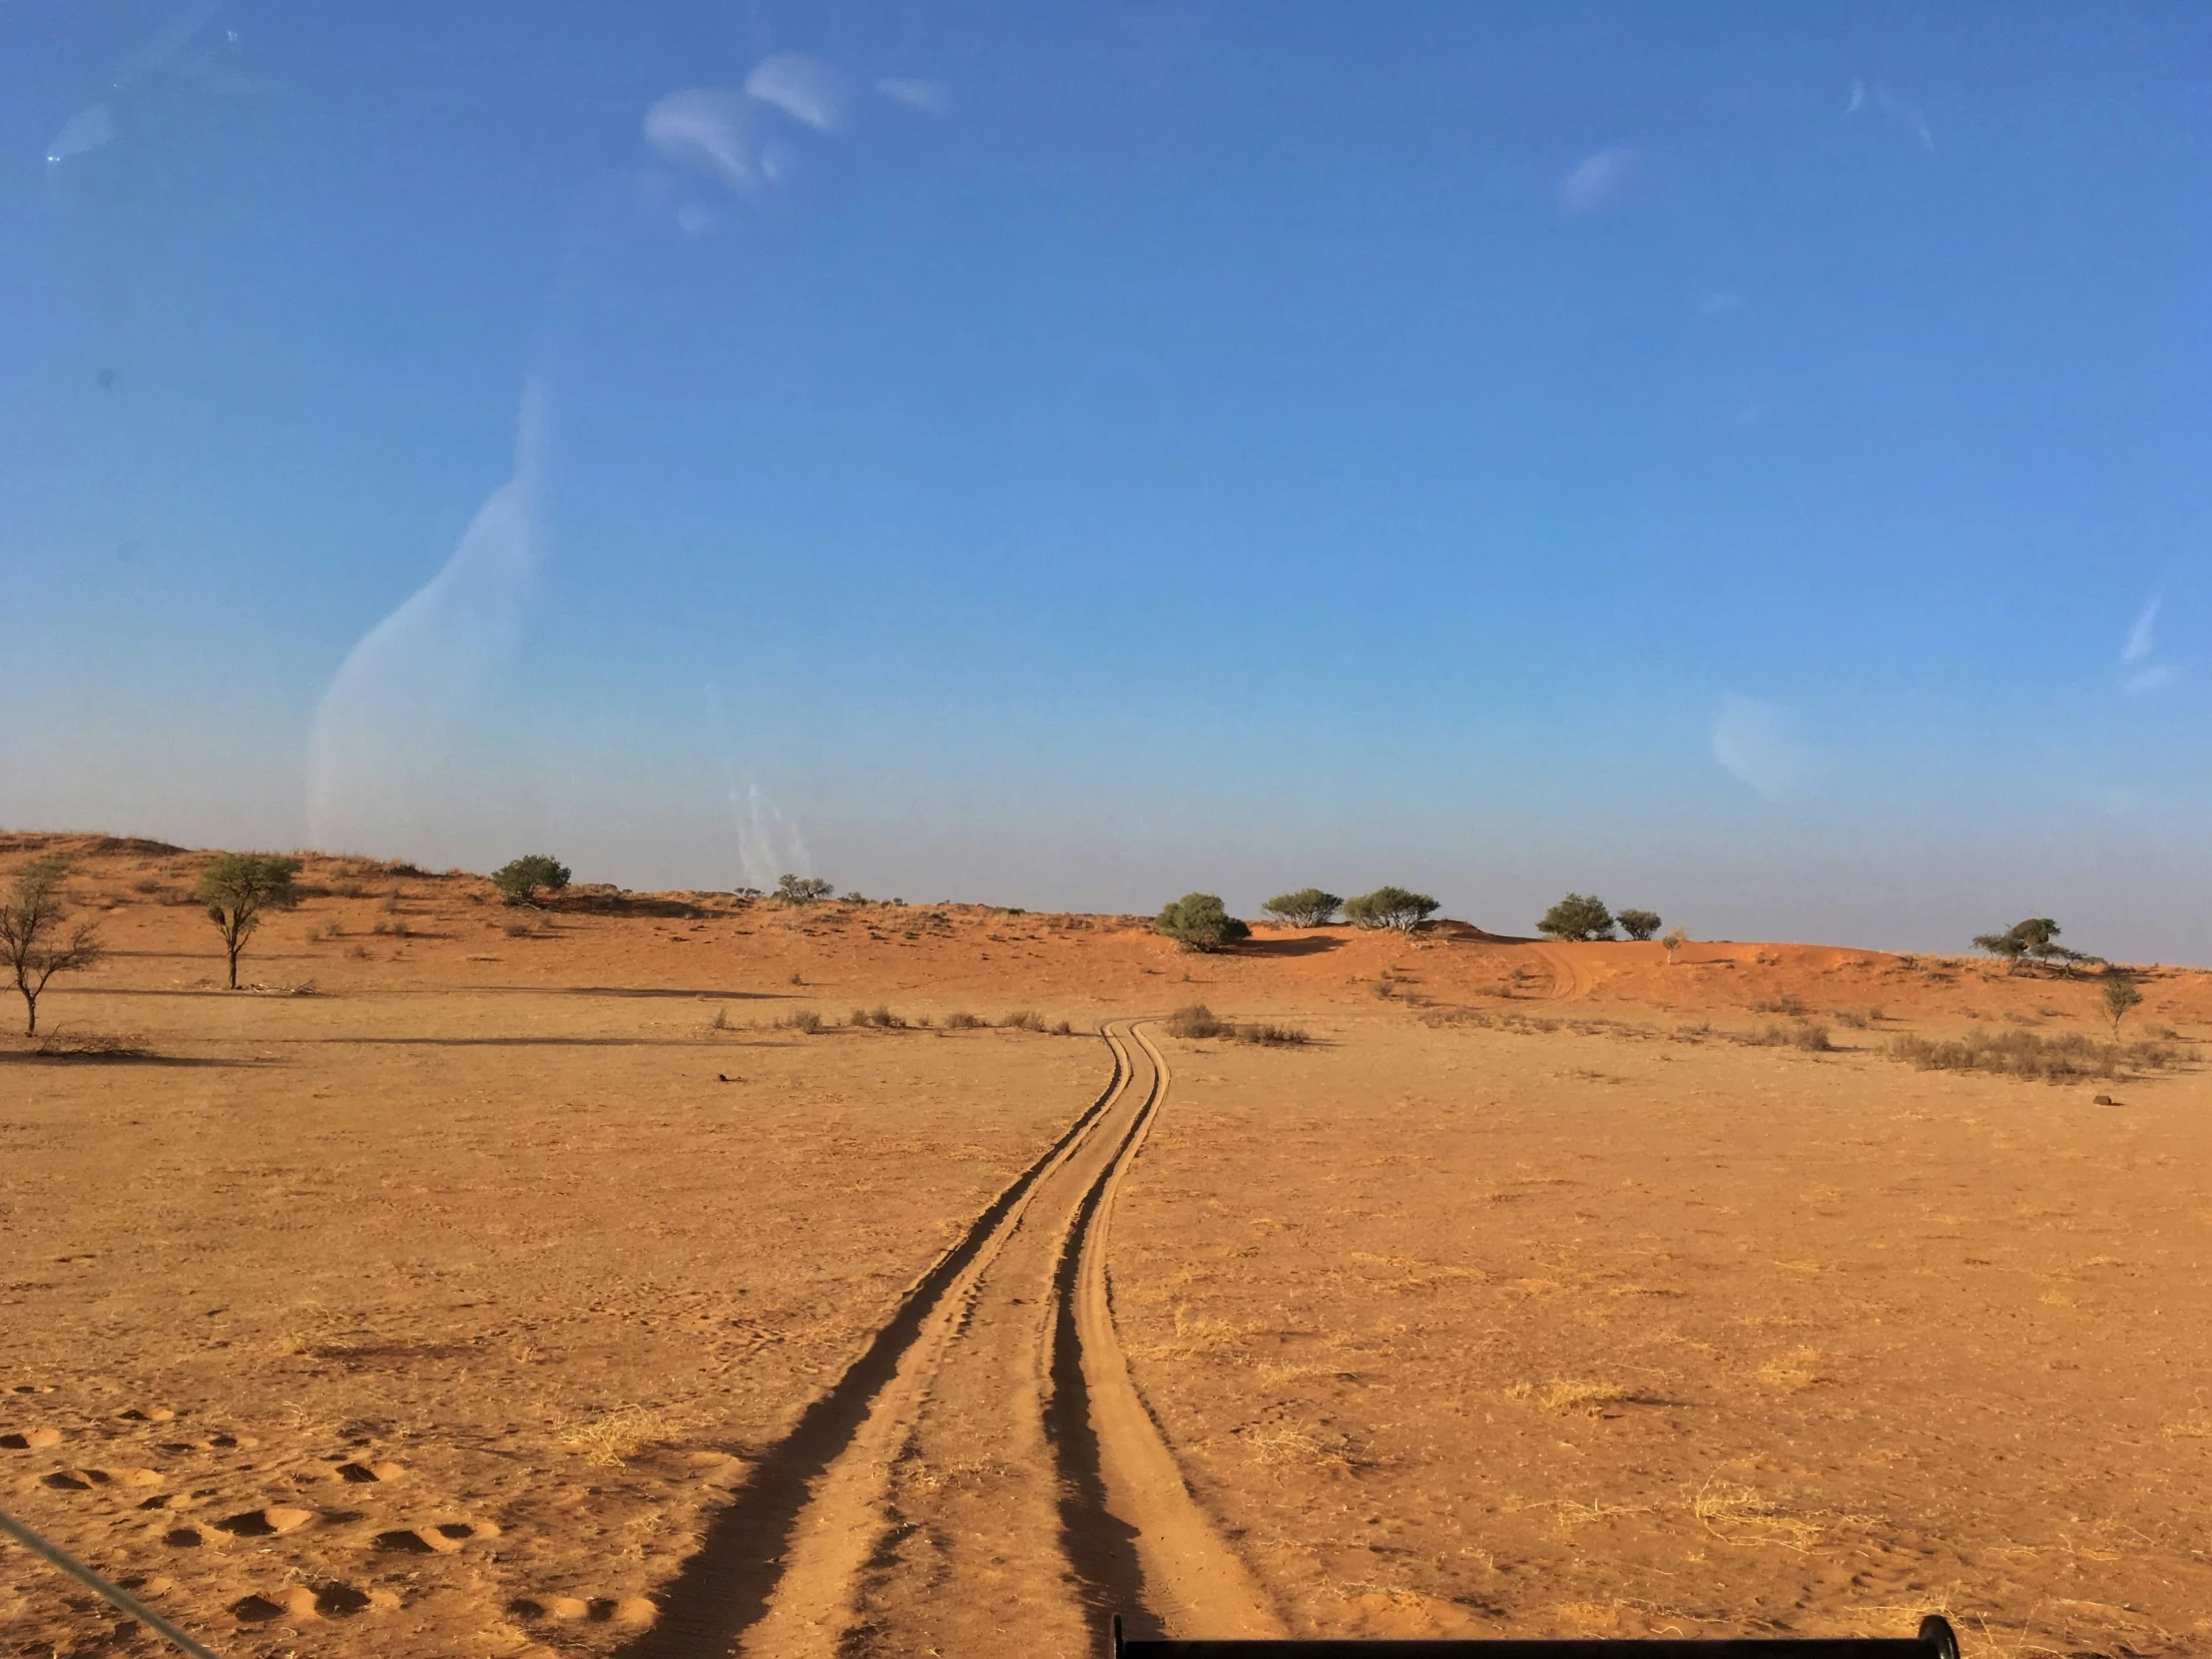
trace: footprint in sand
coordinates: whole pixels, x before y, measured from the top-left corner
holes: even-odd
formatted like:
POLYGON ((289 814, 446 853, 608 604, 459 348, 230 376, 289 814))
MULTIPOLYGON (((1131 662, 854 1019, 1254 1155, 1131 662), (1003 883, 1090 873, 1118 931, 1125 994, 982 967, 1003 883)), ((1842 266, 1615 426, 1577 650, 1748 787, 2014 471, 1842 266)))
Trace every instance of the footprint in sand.
POLYGON ((465 1543, 500 1536, 500 1528, 490 1521, 456 1521, 432 1524, 410 1529, 395 1529, 378 1534, 372 1541, 373 1547, 386 1551, 406 1553, 451 1553, 461 1548, 465 1543))
POLYGON ((586 1598, 559 1595, 519 1598, 509 1603, 508 1610, 521 1618, 573 1621, 587 1620, 635 1626, 649 1625, 657 1619, 659 1609, 653 1601, 643 1596, 586 1598))
POLYGON ((44 1449, 60 1444, 63 1438, 62 1430, 49 1426, 42 1426, 21 1431, 0 1435, 0 1446, 12 1449, 44 1449))
POLYGON ((394 1610, 401 1604, 397 1593, 386 1589, 364 1589, 341 1582, 330 1582, 315 1586, 297 1583, 276 1591, 249 1595, 230 1605, 230 1612, 244 1623, 260 1623, 281 1618, 301 1619, 357 1616, 363 1613, 394 1610))
POLYGON ((174 1409, 159 1405, 130 1407, 115 1413, 120 1419, 143 1422, 166 1422, 174 1419, 177 1414, 174 1409))
POLYGON ((271 1506, 227 1517, 216 1524, 223 1530, 237 1536, 264 1537, 288 1533, 308 1524, 316 1518, 314 1511, 290 1506, 271 1506))
POLYGON ((198 1494, 182 1492, 162 1494, 146 1499, 138 1505, 139 1509, 152 1511, 177 1510, 195 1506, 202 1500, 198 1494))
POLYGON ((159 1471, 145 1468, 77 1468, 58 1470, 43 1478, 48 1487, 64 1490, 87 1490, 114 1485, 140 1487, 162 1484, 164 1477, 159 1471))

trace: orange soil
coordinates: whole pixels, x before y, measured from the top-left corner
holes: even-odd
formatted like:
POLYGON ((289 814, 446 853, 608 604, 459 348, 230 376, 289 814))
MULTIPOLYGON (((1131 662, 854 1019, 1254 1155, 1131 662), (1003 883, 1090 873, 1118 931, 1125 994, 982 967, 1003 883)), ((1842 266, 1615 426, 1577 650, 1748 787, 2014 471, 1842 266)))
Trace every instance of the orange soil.
MULTIPOLYGON (((1915 1071, 1885 1053, 1896 1033, 2098 1032, 2096 983, 1813 945, 1538 945, 1447 926, 1420 937, 1268 930, 1238 955, 1188 957, 1132 918, 1034 916, 966 906, 737 907, 716 896, 580 893, 543 918, 500 908, 481 879, 310 858, 307 903, 266 925, 225 993, 214 930, 184 898, 200 859, 140 842, 0 837, 0 879, 36 851, 69 850, 112 955, 41 1001, 47 1045, 1 1048, 0 1502, 232 1654, 645 1651, 685 1559, 943 1251, 1100 1096, 1116 1065, 1100 1038, 942 1025, 1026 1008, 1082 1031, 1189 1003, 1305 1024, 1320 1042, 1288 1051, 1155 1036, 1173 1081, 1120 1189, 1106 1261, 1129 1370, 1201 1504, 1292 1632, 1534 1634, 1908 1629, 1919 1609, 1948 1608, 1976 1650, 2212 1651, 2202 1494, 2211 1471, 2206 1089, 2191 1057, 2212 1021, 2212 974, 2149 973, 2135 1030, 2178 1032, 2179 1066, 2093 1086, 1915 1071), (1830 1054, 1727 1042, 1800 1009, 1833 1032, 1830 1054), (934 1029, 850 1029, 846 1010, 881 1005, 934 1029), (834 1024, 816 1036, 769 1022, 806 1008, 834 1024)), ((0 1550, 0 1630, 41 1652, 154 1644, 11 1545, 0 1550)), ((973 1587, 899 1574, 960 1559, 916 1518, 860 1596, 859 1648, 903 1652, 901 1617, 973 1587)), ((921 1422, 885 1499, 893 1515, 974 1516, 944 1496, 990 1462, 951 1411, 921 1422)), ((1021 1310, 1011 1265, 975 1294, 1021 1310)))

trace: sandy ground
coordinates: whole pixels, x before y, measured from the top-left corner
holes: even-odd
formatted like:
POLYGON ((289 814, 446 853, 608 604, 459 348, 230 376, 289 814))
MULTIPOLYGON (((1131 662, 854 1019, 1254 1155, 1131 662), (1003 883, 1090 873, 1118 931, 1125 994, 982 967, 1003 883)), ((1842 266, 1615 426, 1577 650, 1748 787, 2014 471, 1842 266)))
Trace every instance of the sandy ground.
MULTIPOLYGON (((542 917, 501 908, 481 880, 314 859, 306 904, 268 923, 227 993, 214 928, 184 899, 199 858, 155 845, 67 840, 112 955, 41 1002, 49 1044, 0 1047, 0 1488, 7 1508, 230 1654, 761 1653, 1074 1650, 1110 1602, 1171 1630, 1370 1634, 1904 1633, 1921 1610, 1948 1610, 1975 1652, 2210 1653, 2212 1135, 2197 1040, 2212 1032, 2212 975, 2149 973, 2135 1034, 2171 1033, 2172 1066, 2066 1085, 1913 1069, 1886 1052, 1899 1033, 2096 1032, 2096 985, 1955 962, 1788 944, 1548 946, 1474 934, 1267 933, 1237 956, 1184 956, 1131 918, 1039 916, 964 906, 740 907, 720 895, 581 893, 542 917), (1289 1050, 1167 1036, 1157 1016, 1192 1002, 1302 1025, 1318 1040, 1289 1050), (1810 1021, 1830 1030, 1829 1052, 1733 1040, 1810 1021), (905 1026, 848 1023, 880 1005, 905 1026)), ((156 1647, 39 1562, 0 1546, 0 1651, 46 1654, 156 1647)), ((0 838, 0 876, 45 842, 0 838)))

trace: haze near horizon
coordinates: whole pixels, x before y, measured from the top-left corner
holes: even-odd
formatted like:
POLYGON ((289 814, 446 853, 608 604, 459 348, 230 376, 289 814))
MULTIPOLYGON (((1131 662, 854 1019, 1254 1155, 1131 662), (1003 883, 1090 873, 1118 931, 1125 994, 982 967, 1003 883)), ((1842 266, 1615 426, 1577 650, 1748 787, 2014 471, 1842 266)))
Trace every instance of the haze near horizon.
POLYGON ((2208 19, 2184 8, 1355 8, 672 7, 340 8, 202 3, 16 9, 0 21, 0 562, 15 705, 0 731, 0 825, 361 852, 484 869, 539 847, 627 887, 765 885, 794 868, 876 894, 1138 911, 1199 887, 1246 913, 1286 886, 1408 883, 1483 926, 1518 933, 1568 887, 1651 908, 1701 934, 1945 949, 2034 913, 2115 959, 2212 960, 2205 741, 2208 19))

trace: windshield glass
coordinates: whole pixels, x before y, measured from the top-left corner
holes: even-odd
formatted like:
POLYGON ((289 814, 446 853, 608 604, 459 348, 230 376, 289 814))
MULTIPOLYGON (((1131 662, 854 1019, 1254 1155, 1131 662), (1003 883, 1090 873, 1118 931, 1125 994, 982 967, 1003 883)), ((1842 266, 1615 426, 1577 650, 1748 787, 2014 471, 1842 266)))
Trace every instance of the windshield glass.
MULTIPOLYGON (((2206 1453, 2203 1164, 2208 897, 2204 539, 2212 17, 2181 7, 753 4, 373 6, 113 0, 0 13, 1 871, 8 1277, 3 1509, 200 1640, 236 1653, 1090 1651, 1118 1612, 1143 1636, 1906 1635, 1932 1611, 1992 1651, 2207 1651, 2205 1567, 2184 1536, 2206 1453)), ((75 1653, 137 1617, 9 1545, 0 1624, 75 1653)))

